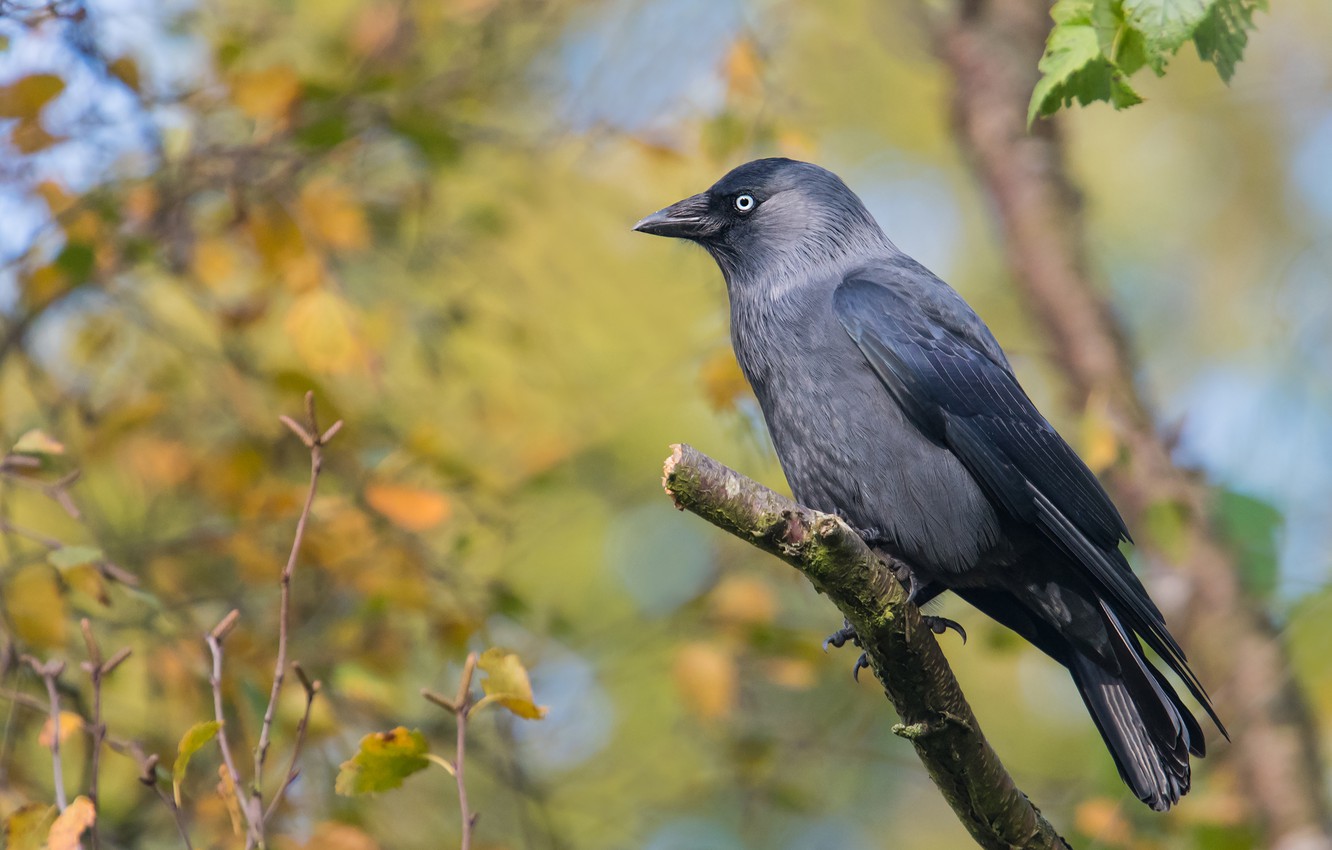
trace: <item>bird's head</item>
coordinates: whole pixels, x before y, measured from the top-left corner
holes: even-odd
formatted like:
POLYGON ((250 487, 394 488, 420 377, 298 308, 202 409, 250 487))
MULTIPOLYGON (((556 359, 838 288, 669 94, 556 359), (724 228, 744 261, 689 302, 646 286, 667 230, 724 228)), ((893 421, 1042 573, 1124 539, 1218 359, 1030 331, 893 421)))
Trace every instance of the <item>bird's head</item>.
POLYGON ((732 170, 709 189, 671 205, 637 222, 634 231, 689 240, 704 246, 716 260, 730 284, 740 279, 798 276, 807 270, 837 272, 891 246, 858 197, 834 173, 813 164, 780 158, 754 160, 732 170))

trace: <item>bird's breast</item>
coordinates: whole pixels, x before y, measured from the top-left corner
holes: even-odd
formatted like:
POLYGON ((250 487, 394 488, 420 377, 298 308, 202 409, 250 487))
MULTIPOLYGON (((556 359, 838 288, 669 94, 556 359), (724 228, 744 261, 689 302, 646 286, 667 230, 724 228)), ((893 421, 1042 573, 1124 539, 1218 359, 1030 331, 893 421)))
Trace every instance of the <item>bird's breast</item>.
POLYGON ((732 337, 737 358, 758 399, 783 470, 798 501, 821 511, 838 513, 859 530, 874 535, 887 548, 927 574, 956 574, 976 566, 998 541, 998 518, 974 479, 948 449, 930 440, 912 425, 836 319, 829 303, 822 317, 817 310, 790 311, 784 316, 758 317, 733 314, 732 337))

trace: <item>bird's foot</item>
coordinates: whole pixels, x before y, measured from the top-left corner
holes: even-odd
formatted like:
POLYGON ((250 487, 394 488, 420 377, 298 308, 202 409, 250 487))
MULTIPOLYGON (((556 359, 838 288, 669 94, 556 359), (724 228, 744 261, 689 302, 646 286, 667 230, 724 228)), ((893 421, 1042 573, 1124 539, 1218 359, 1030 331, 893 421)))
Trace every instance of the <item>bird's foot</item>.
POLYGON ((967 643, 967 634, 964 628, 957 622, 948 618, 939 616, 922 614, 921 617, 926 626, 936 635, 942 635, 948 630, 954 630, 961 638, 964 645, 967 643))
POLYGON ((914 574, 908 566, 900 561, 892 561, 891 568, 894 575, 903 586, 907 593, 907 602, 914 604, 922 587, 916 580, 914 574))
POLYGON ((858 674, 861 669, 867 669, 871 666, 866 653, 862 652, 857 659, 853 667, 853 680, 858 682, 858 674))
POLYGON ((854 629, 849 622, 844 620, 844 627, 828 636, 821 644, 825 654, 830 646, 837 648, 841 648, 849 641, 856 646, 861 645, 858 637, 854 629))

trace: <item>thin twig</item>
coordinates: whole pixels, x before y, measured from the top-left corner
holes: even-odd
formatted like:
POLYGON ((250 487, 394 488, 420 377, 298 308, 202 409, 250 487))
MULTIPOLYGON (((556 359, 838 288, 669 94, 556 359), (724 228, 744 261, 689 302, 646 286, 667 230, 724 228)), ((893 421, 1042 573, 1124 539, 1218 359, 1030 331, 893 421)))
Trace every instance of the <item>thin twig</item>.
POLYGON ((187 849, 194 850, 185 824, 183 814, 171 795, 167 794, 158 782, 156 771, 159 758, 156 754, 150 755, 145 755, 140 747, 135 742, 133 755, 139 763, 141 771, 139 779, 142 784, 153 789, 159 798, 172 813, 179 833, 187 849))
POLYGON ((63 812, 68 805, 64 784, 62 763, 60 753, 60 712, 57 679, 65 668, 65 661, 52 661, 44 664, 30 655, 23 658, 44 681, 48 695, 49 716, 52 724, 52 731, 50 749, 52 754, 55 798, 59 811, 63 812))
POLYGON ((46 548, 54 551, 63 548, 65 544, 61 541, 31 529, 17 525, 0 517, 0 532, 10 533, 28 539, 41 545, 46 548))
MULTIPOLYGON (((80 665, 90 675, 93 698, 93 717, 88 732, 92 740, 92 748, 88 796, 96 811, 99 801, 99 782, 101 750, 106 740, 106 727, 102 720, 102 680, 124 661, 132 653, 128 647, 123 648, 108 660, 103 661, 101 650, 87 618, 82 618, 80 623, 89 659, 80 665)), ((90 827, 90 836, 94 850, 101 846, 96 820, 90 827)))
MULTIPOLYGON (((222 692, 222 679, 223 657, 222 641, 234 626, 239 616, 239 611, 233 610, 220 621, 205 637, 213 660, 210 682, 213 694, 215 720, 218 724, 218 740, 225 764, 234 786, 239 790, 241 781, 227 735, 222 692)), ((241 809, 247 824, 247 846, 261 845, 263 840, 262 825, 256 818, 247 800, 242 802, 241 809)))
POLYGON ((304 711, 296 731, 296 738, 292 751, 286 777, 275 793, 264 814, 265 822, 272 817, 286 791, 299 775, 298 759, 304 743, 315 698, 323 684, 318 680, 310 680, 299 663, 293 663, 293 668, 304 689, 306 698, 304 711))
POLYGON ((453 700, 427 690, 422 690, 422 696, 428 701, 445 709, 455 716, 457 727, 455 759, 448 767, 455 779, 462 822, 460 850, 470 850, 473 829, 478 816, 470 810, 465 784, 466 726, 469 715, 474 706, 471 694, 471 686, 478 658, 476 653, 470 653, 466 658, 457 693, 453 700))
MULTIPOLYGON (((280 594, 279 640, 272 687, 254 754, 255 763, 251 799, 255 811, 259 813, 260 827, 267 815, 263 814, 262 791, 263 771, 271 740, 271 730, 286 670, 290 623, 290 601, 291 583, 315 497, 323 462, 323 447, 341 427, 341 421, 336 422, 325 432, 321 433, 318 427, 313 392, 307 392, 305 398, 306 426, 302 427, 289 417, 283 416, 279 419, 299 437, 310 450, 311 471, 306 497, 296 528, 288 559, 281 575, 280 594)), ((290 775, 284 780, 282 791, 291 780, 290 775)), ((274 801, 282 794, 280 790, 274 801)))

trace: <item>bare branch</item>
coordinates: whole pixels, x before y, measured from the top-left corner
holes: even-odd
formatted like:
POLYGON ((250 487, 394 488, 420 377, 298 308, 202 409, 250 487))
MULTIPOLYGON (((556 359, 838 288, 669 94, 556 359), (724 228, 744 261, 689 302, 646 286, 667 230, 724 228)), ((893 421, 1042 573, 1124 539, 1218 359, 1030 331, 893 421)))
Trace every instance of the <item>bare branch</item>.
POLYGON ((264 813, 264 820, 268 821, 277 809, 282 798, 289 787, 299 774, 298 761, 305 740, 314 701, 322 686, 319 680, 310 680, 299 663, 293 662, 292 667, 303 687, 305 694, 305 705, 303 714, 296 731, 296 738, 292 751, 286 777, 275 793, 273 798, 264 813))
MULTIPOLYGON (((342 422, 336 423, 321 435, 318 425, 313 391, 305 395, 306 425, 302 427, 286 416, 280 418, 302 441, 310 450, 310 477, 305 501, 297 523, 288 559, 281 575, 280 588, 279 640, 272 687, 254 754, 254 772, 251 801, 256 812, 263 812, 262 793, 263 770, 270 744, 271 730, 286 670, 290 625, 290 605, 291 583, 315 498, 323 462, 323 448, 327 439, 336 434, 342 422)), ((291 780, 290 769, 288 775, 274 799, 274 804, 291 780)), ((314 694, 307 687, 307 716, 314 694)))
POLYGON ((795 567, 838 607, 856 631, 872 667, 902 720, 892 731, 911 741, 929 774, 972 837, 984 848, 1067 848, 1067 844, 1016 785, 985 738, 936 641, 892 573, 839 518, 809 510, 726 467, 686 445, 676 445, 665 466, 663 484, 679 509, 686 509, 795 567))
POLYGON ((68 802, 64 786, 63 769, 60 753, 60 710, 57 680, 65 668, 65 661, 54 661, 43 663, 31 656, 25 656, 24 660, 44 681, 48 695, 49 716, 52 724, 52 731, 50 748, 52 756, 54 780, 54 791, 58 809, 62 812, 67 808, 68 802))
POLYGON ((457 789, 462 824, 460 850, 470 850, 473 830, 479 815, 470 810, 465 784, 466 726, 473 705, 471 687, 478 658, 476 653, 470 653, 465 661, 456 696, 452 700, 425 689, 420 692, 426 700, 445 709, 455 716, 457 727, 454 762, 440 762, 454 777, 457 789))
MULTIPOLYGON (((234 626, 240 613, 234 609, 205 636, 212 656, 212 669, 210 680, 213 696, 215 720, 218 724, 218 740, 225 765, 235 787, 239 790, 242 786, 241 781, 232 752, 227 732, 222 691, 223 650, 222 641, 234 626)), ((262 813, 256 816, 248 800, 242 799, 241 810, 245 818, 247 827, 247 846, 257 846, 263 844, 262 813)))
POLYGON ((139 779, 142 784, 153 789, 158 797, 171 812, 179 833, 187 849, 193 850, 193 846, 189 836, 182 812, 173 799, 172 795, 167 794, 158 781, 156 770, 159 758, 156 754, 146 756, 136 743, 134 755, 140 765, 141 773, 139 779))
MULTIPOLYGON (((103 661, 101 650, 88 619, 83 617, 80 622, 82 632, 90 659, 81 665, 90 676, 93 696, 93 717, 89 733, 92 739, 91 763, 88 796, 96 809, 98 802, 101 751, 106 738, 106 727, 102 720, 102 680, 131 654, 129 647, 120 649, 109 661, 103 661)), ((91 842, 94 850, 101 846, 96 820, 90 827, 91 842)))

